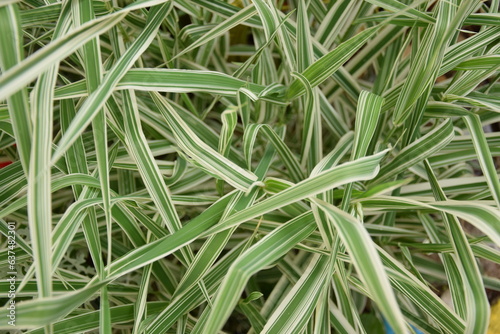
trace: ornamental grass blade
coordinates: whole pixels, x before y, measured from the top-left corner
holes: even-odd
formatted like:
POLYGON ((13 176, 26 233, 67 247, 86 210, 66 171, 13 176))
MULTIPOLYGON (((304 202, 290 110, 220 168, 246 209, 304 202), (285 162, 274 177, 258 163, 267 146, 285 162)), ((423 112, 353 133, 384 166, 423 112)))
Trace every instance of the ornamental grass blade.
MULTIPOLYGON (((52 210, 50 157, 52 149, 53 107, 54 88, 58 69, 57 64, 48 68, 39 78, 31 95, 31 113, 34 120, 33 138, 28 177, 27 207, 30 218, 30 232, 37 284, 41 298, 47 298, 52 296, 52 265, 51 261, 52 253, 51 233, 52 229, 52 210)), ((56 27, 54 33, 56 38, 63 36, 68 31, 70 22, 67 16, 63 16, 56 27)), ((63 13, 70 7, 67 5, 63 7, 63 13)))
POLYGON ((497 208, 500 208, 500 183, 494 162, 493 163, 492 155, 483 131, 480 119, 478 115, 465 116, 464 119, 471 134, 472 140, 476 154, 478 160, 491 192, 491 194, 496 202, 497 208))
MULTIPOLYGON (((474 258, 472 250, 466 236, 461 227, 459 220, 454 215, 446 214, 444 221, 447 225, 447 229, 450 235, 450 240, 453 245, 454 252, 458 255, 456 260, 456 266, 459 266, 458 271, 448 270, 450 278, 450 288, 456 288, 455 295, 458 296, 459 301, 454 301, 454 306, 459 302, 465 303, 457 307, 464 307, 467 321, 466 327, 468 331, 479 333, 485 332, 489 316, 489 305, 479 269, 479 268, 474 258), (456 286, 463 280, 463 286, 456 286), (462 279, 463 274, 467 279, 462 279)), ((436 178, 428 162, 425 165, 433 190, 436 200, 445 200, 447 199, 436 178)), ((451 258, 446 258, 449 254, 443 254, 445 267, 454 267, 455 265, 451 258), (447 265, 447 262, 452 262, 447 265)), ((429 221, 430 229, 436 228, 429 221)), ((439 241, 436 237, 434 242, 439 241)))
POLYGON ((377 252, 369 235, 361 223, 352 216, 329 204, 320 200, 315 200, 315 204, 319 206, 328 216, 338 232, 340 237, 348 251, 354 265, 371 299, 375 301, 385 318, 390 324, 394 331, 402 333, 406 331, 405 322, 394 293, 391 287, 381 259, 377 256, 377 252))
MULTIPOLYGON (((353 150, 351 156, 351 161, 365 156, 368 150, 368 148, 373 138, 373 135, 377 126, 382 105, 384 101, 380 96, 366 91, 362 91, 358 100, 358 103, 356 111, 355 136, 353 146, 353 150)), ((345 190, 342 205, 342 210, 347 211, 350 201, 352 189, 352 184, 348 184, 345 190)))
MULTIPOLYGON (((72 310, 86 301, 96 293, 105 284, 104 282, 60 296, 31 301, 27 301, 16 306, 16 322, 24 328, 35 328, 45 326, 58 320, 68 314, 72 310)), ((2 309, 0 313, 1 318, 0 323, 0 328, 5 329, 10 329, 13 327, 7 324, 7 318, 8 310, 2 309)))
MULTIPOLYGON (((219 72, 203 70, 167 69, 154 69, 142 68, 140 69, 131 69, 127 71, 113 89, 119 90, 124 89, 132 89, 136 90, 181 93, 184 92, 188 93, 201 92, 205 92, 227 96, 235 96, 242 88, 246 88, 249 92, 250 96, 258 96, 266 88, 264 86, 245 81, 219 72)), ((56 88, 56 99, 65 98, 71 98, 85 96, 86 94, 84 81, 77 81, 77 82, 56 88)))
MULTIPOLYGON (((22 61, 23 57, 23 52, 21 42, 21 32, 19 11, 17 5, 5 5, 0 8, 0 30, 3 32, 0 36, 0 67, 4 73, 9 69, 22 61)), ((13 128, 17 146, 20 154, 20 159, 26 174, 28 173, 28 169, 31 149, 32 131, 32 125, 28 116, 29 107, 28 94, 27 90, 24 86, 20 91, 10 96, 7 100, 9 113, 13 128)))
POLYGON ((415 141, 401 150, 395 158, 381 169, 380 177, 376 179, 375 183, 380 183, 389 180, 402 171, 438 152, 448 144, 454 137, 452 122, 447 120, 421 138, 415 141))
POLYGON ((472 224, 488 236, 495 244, 500 245, 500 226, 495 222, 500 221, 500 212, 496 209, 482 204, 451 200, 434 202, 423 202, 407 198, 399 197, 393 197, 379 196, 368 199, 361 199, 358 201, 368 208, 376 208, 385 210, 393 208, 399 210, 431 209, 455 215, 467 221, 472 224))

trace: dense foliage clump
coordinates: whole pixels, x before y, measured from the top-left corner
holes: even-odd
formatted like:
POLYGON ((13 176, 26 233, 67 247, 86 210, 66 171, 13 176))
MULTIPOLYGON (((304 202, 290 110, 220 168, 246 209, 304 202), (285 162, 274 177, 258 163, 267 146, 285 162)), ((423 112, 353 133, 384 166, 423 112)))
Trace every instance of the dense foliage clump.
POLYGON ((491 305, 500 291, 500 184, 499 180, 500 116, 500 22, 498 1, 314 0, 212 0, 68 1, 0 0, 0 222, 3 282, 0 329, 22 329, 32 333, 319 333, 383 333, 390 328, 397 333, 487 333, 491 305))

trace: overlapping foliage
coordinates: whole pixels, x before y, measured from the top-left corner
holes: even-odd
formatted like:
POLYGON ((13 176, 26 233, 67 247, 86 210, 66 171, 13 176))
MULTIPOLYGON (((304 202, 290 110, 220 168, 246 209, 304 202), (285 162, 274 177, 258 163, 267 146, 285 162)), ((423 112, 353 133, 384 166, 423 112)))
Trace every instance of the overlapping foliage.
MULTIPOLYGON (((490 308, 486 291, 500 292, 500 279, 483 266, 500 263, 500 183, 498 178, 500 89, 498 81, 500 22, 498 1, 298 0, 215 0, 67 1, 0 0, 0 159, 14 162, 0 170, 0 198, 1 266, 8 265, 8 222, 16 222, 16 327, 32 333, 266 333, 381 333, 384 321, 398 334, 417 329, 425 333, 486 333, 490 308)), ((5 306, 0 311, 0 329, 10 330, 5 306)), ((2 280, 1 298, 6 302, 9 283, 2 280)))

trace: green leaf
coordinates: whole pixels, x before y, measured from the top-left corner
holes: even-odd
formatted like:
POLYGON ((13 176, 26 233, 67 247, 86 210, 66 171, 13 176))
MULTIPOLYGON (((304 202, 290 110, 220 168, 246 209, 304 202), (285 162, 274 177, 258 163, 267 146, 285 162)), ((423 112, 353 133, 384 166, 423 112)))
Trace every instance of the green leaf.
MULTIPOLYGON (((373 27, 364 30, 347 41, 344 42, 312 64, 301 73, 310 83, 312 87, 316 87, 329 77, 341 66, 357 51, 378 31, 379 27, 373 27)), ((305 89, 299 80, 295 80, 290 87, 287 94, 290 99, 292 99, 304 93, 305 89)))

